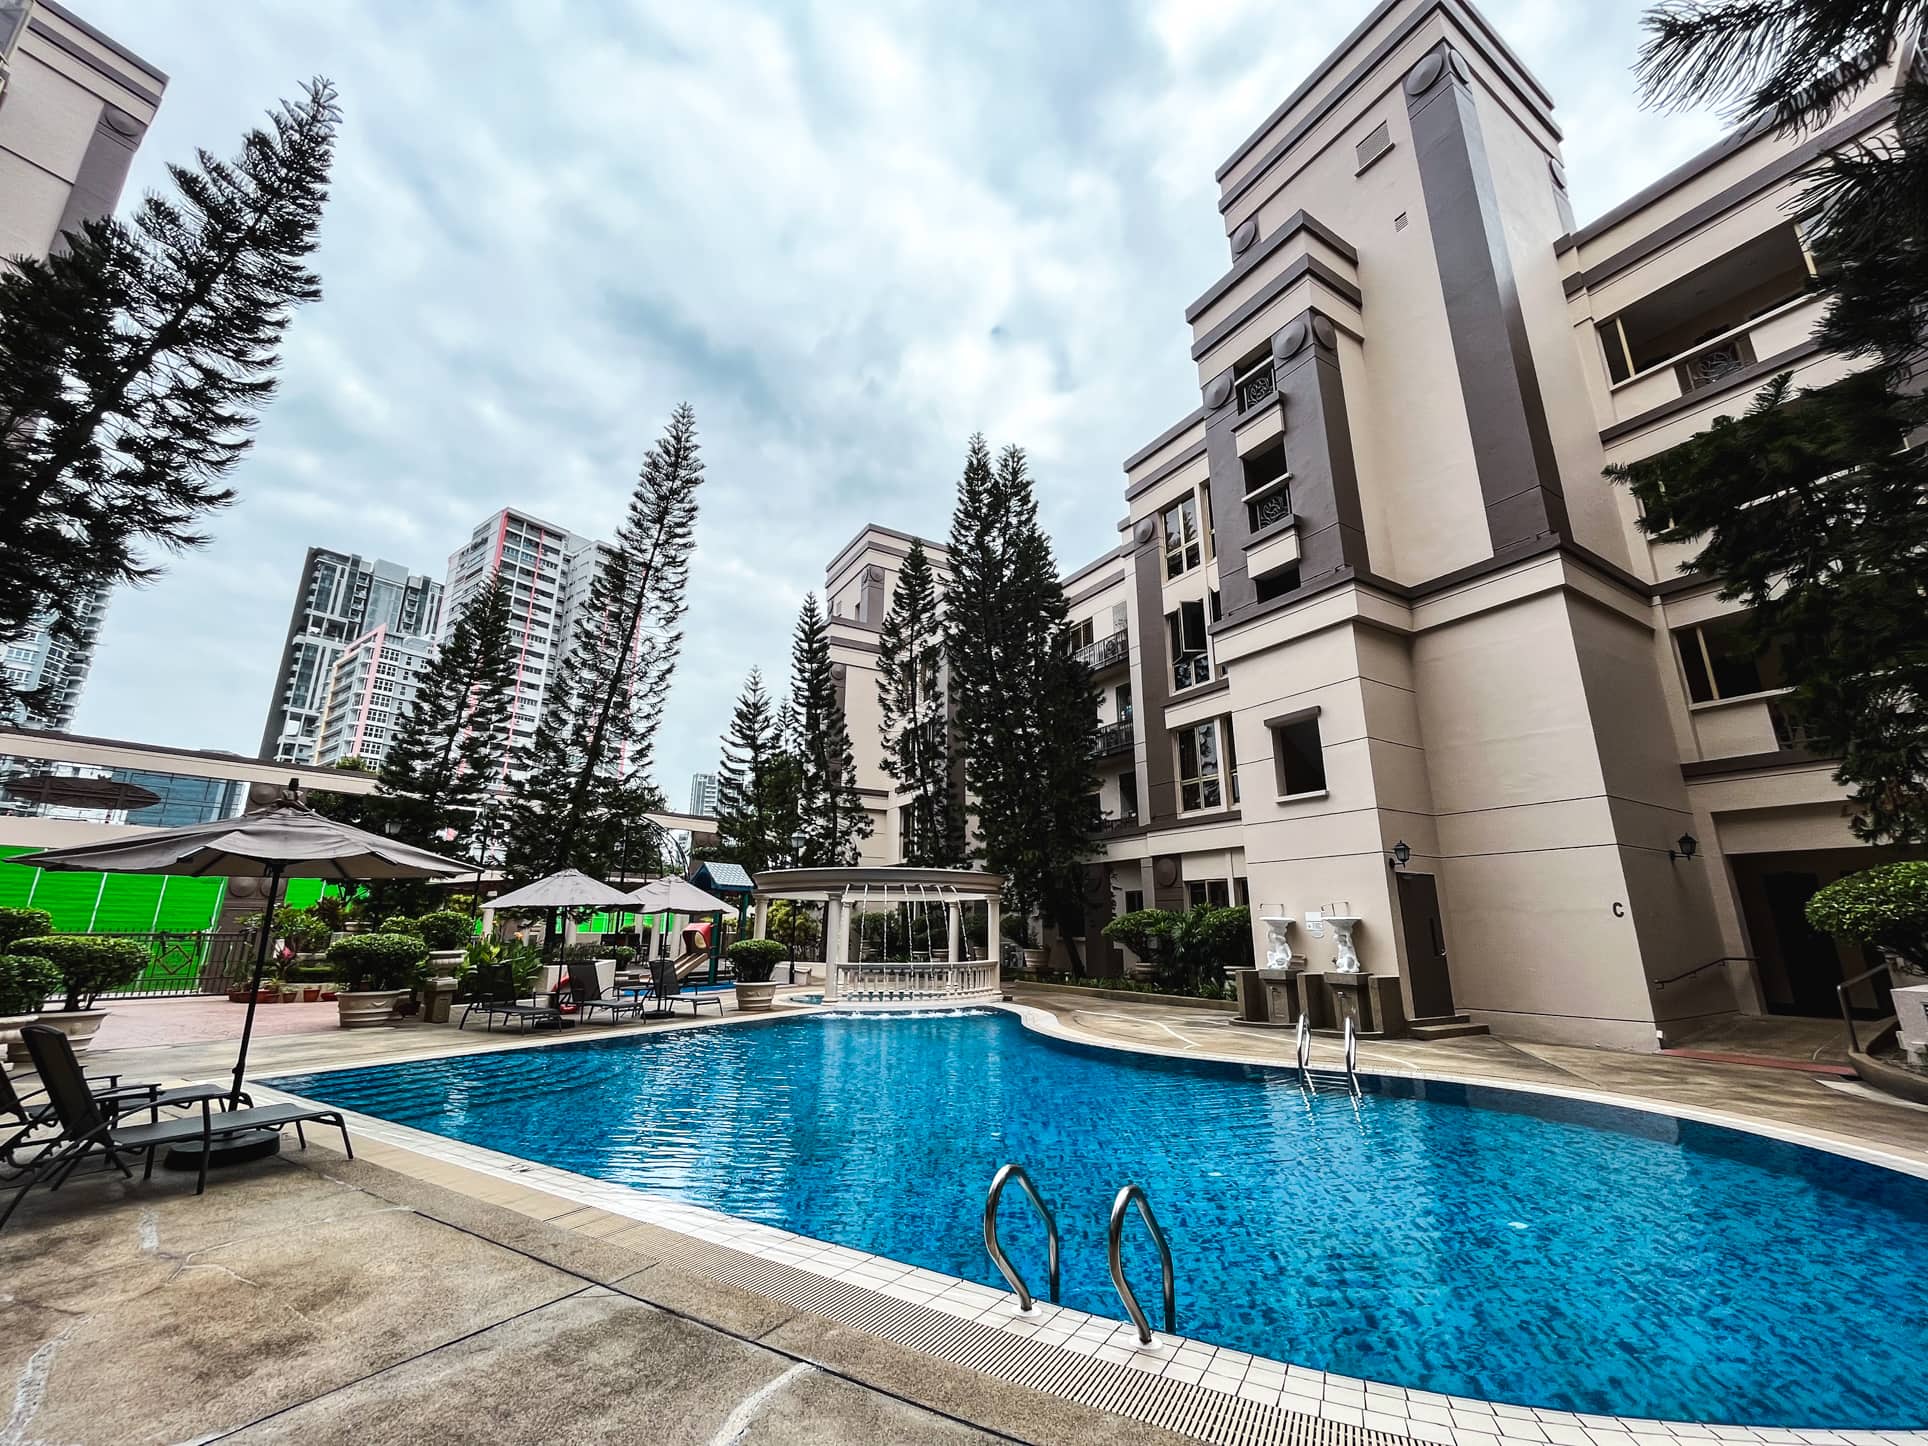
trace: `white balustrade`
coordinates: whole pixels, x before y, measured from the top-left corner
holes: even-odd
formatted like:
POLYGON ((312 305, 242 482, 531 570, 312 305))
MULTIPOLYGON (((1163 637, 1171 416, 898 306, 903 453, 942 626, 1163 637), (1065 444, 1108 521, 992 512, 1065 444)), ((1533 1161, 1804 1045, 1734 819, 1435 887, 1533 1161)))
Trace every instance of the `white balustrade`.
POLYGON ((987 961, 962 961, 954 963, 919 964, 884 962, 839 963, 837 1000, 855 1003, 896 1003, 995 997, 1001 992, 998 967, 987 961))

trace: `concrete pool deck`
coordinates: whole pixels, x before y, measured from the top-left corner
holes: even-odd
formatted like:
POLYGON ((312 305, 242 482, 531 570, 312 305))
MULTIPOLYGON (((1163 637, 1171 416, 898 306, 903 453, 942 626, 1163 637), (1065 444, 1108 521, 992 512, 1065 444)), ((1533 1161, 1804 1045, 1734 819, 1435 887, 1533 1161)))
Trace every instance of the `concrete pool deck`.
MULTIPOLYGON (((1159 1355, 1118 1367, 1120 1325, 1074 1312, 1020 1322, 1005 1296, 871 1259, 810 1258, 809 1242, 697 1211, 554 1172, 540 1172, 377 1121, 356 1130, 357 1162, 321 1147, 248 1168, 196 1201, 180 1176, 134 1187, 94 1174, 25 1207, 0 1240, 0 1379, 15 1381, 13 1412, 0 1441, 362 1438, 735 1440, 1299 1441, 1371 1446, 1404 1436, 1460 1446, 1664 1446, 1670 1439, 1915 1446, 1921 1433, 1731 1431, 1679 1426, 1642 1440, 1641 1423, 1448 1401, 1161 1338, 1159 1355), (1094 1406, 1098 1373, 1148 1373, 1181 1437, 1146 1423, 1149 1387, 1123 1417, 1094 1406), (1082 1359, 1086 1401, 1065 1398, 1077 1383, 1034 1390, 1006 1357, 1022 1346, 1033 1378, 1054 1381, 1045 1358, 1082 1359), (985 1356, 980 1371, 902 1343, 944 1332, 985 1356), (984 1355, 989 1335, 1014 1344, 984 1355)), ((1657 1056, 1470 1039, 1362 1045, 1360 1068, 1610 1094, 1691 1110, 1707 1109, 1928 1167, 1928 1115, 1806 1076, 1657 1056)), ((1052 1011, 1066 1036, 1166 1052, 1287 1063, 1292 1037, 1237 1029, 1212 1012, 1020 989, 1019 1002, 1052 1011)), ((549 1039, 421 1027, 261 1040, 250 1072, 259 1076, 485 1049, 545 1047, 549 1039)), ((225 1044, 100 1052, 93 1067, 164 1079, 217 1076, 233 1056, 225 1044)))

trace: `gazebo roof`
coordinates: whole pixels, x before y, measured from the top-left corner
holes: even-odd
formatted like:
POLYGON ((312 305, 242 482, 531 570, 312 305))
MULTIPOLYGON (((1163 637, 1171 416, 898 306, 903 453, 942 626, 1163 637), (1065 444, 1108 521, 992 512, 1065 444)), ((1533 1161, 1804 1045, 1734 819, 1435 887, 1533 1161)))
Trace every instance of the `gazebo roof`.
POLYGON ((720 861, 703 861, 694 866, 689 876, 691 880, 711 892, 724 893, 738 892, 745 893, 754 892, 756 886, 754 878, 741 866, 735 863, 720 861))

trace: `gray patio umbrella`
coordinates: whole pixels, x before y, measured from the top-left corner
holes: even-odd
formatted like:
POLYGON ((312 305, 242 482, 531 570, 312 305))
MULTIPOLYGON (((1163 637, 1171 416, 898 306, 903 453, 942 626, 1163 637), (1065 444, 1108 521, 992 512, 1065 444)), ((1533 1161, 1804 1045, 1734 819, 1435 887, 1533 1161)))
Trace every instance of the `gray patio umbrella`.
POLYGON ((709 980, 715 982, 721 918, 732 906, 682 877, 666 876, 645 884, 630 894, 631 907, 640 912, 692 916, 701 914, 712 916, 712 935, 709 980))
POLYGON ((335 821, 297 804, 285 803, 259 814, 143 833, 99 843, 16 855, 14 861, 46 869, 175 874, 202 877, 265 877, 269 882, 230 1101, 238 1103, 270 940, 272 918, 282 880, 296 877, 349 883, 377 879, 443 877, 466 873, 472 866, 335 821))
POLYGON ((494 899, 488 905, 491 909, 510 912, 542 913, 546 916, 545 953, 558 936, 554 916, 565 909, 610 909, 627 910, 632 908, 629 895, 578 870, 566 869, 494 899))

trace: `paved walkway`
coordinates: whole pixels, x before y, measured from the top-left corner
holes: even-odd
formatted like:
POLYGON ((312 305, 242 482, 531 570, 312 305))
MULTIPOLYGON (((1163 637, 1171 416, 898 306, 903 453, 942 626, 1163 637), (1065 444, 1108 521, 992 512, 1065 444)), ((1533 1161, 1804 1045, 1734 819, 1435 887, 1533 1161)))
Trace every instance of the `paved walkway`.
MULTIPOLYGON (((239 1041, 246 1007, 215 996, 182 998, 133 1000, 106 1003, 107 1015, 93 1045, 97 1050, 137 1048, 223 1040, 239 1041)), ((257 1007, 254 1038, 339 1030, 338 1005, 328 1002, 261 1005, 257 1007)))

